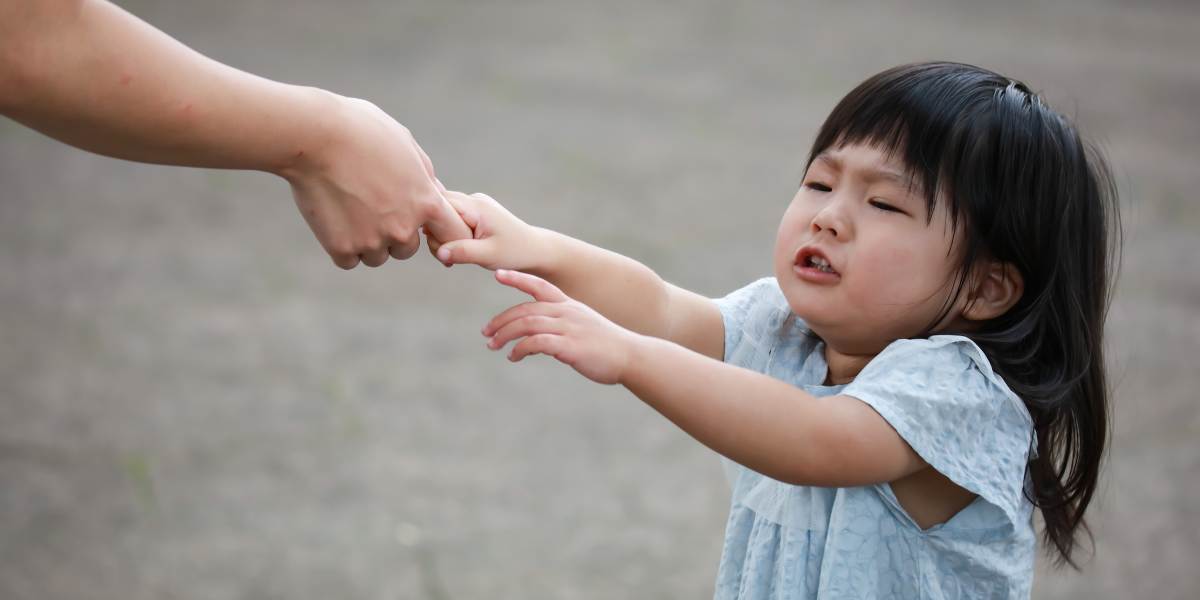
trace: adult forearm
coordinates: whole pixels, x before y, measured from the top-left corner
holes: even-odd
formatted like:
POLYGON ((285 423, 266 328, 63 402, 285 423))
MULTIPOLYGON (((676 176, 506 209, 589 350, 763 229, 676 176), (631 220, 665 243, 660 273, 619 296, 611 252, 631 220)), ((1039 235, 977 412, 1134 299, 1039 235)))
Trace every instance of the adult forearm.
POLYGON ((89 151, 139 162, 218 168, 255 169, 279 173, 303 153, 321 146, 340 101, 333 95, 318 90, 280 84, 239 71, 206 58, 111 3, 100 0, 4 0, 5 27, 0 36, 0 113, 51 137, 89 151))

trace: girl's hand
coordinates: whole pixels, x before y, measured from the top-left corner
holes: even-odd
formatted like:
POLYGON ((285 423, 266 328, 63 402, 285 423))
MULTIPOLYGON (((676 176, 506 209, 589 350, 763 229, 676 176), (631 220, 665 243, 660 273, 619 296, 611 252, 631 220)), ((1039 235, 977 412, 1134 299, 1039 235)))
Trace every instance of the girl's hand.
POLYGON ((447 267, 457 264, 475 264, 490 270, 506 269, 523 270, 534 268, 539 258, 546 254, 539 250, 541 230, 530 226, 519 219, 490 197, 480 193, 469 195, 447 190, 439 182, 443 195, 473 232, 473 238, 442 242, 431 230, 426 230, 427 241, 431 252, 447 267))
POLYGON ((498 270, 495 277, 499 282, 532 295, 535 301, 515 306, 494 317, 482 330, 490 350, 500 350, 510 341, 523 337, 508 354, 509 361, 516 362, 531 354, 546 354, 570 366, 590 380, 603 384, 620 384, 627 369, 632 347, 640 336, 613 323, 585 305, 568 297, 555 286, 536 276, 509 270, 498 270))

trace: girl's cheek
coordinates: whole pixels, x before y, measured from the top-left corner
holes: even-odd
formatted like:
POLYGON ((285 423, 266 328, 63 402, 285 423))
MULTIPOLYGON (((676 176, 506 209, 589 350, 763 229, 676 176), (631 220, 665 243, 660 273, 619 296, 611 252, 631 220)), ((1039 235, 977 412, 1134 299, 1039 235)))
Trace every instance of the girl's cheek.
POLYGON ((789 270, 793 254, 800 246, 809 222, 804 220, 793 203, 783 217, 778 230, 775 246, 776 267, 782 267, 785 261, 789 270))
POLYGON ((856 286, 855 293, 865 304, 894 303, 909 303, 915 296, 928 296, 918 288, 923 288, 927 280, 924 261, 908 248, 889 248, 870 253, 872 256, 865 261, 855 261, 861 285, 856 286))

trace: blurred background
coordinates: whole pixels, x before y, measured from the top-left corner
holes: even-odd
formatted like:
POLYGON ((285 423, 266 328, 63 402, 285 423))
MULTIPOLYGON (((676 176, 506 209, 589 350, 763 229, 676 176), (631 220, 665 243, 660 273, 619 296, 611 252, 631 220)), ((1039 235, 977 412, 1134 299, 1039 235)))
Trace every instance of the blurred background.
MULTIPOLYGON (((285 183, 266 175, 137 165, 85 154, 0 118, 0 598, 179 599, 379 599, 706 598, 712 593, 730 495, 716 457, 621 389, 599 387, 545 357, 514 365, 485 349, 478 330, 492 314, 522 299, 474 267, 443 268, 423 252, 410 261, 344 272, 332 265, 296 211, 285 183)), ((277 0, 125 1, 122 6, 206 55, 256 74, 370 99, 409 127, 433 159, 440 179, 453 189, 488 192, 524 219, 633 256, 681 286, 718 297, 771 272, 771 249, 778 220, 798 185, 807 147, 833 104, 862 79, 899 63, 943 58, 976 64, 1028 81, 1107 150, 1120 183, 1126 245, 1109 331, 1115 398, 1114 442, 1093 519, 1097 550, 1081 573, 1038 567, 1034 598, 1200 597, 1200 260, 1200 7, 1189 1, 901 2, 538 1, 506 2, 277 0)))

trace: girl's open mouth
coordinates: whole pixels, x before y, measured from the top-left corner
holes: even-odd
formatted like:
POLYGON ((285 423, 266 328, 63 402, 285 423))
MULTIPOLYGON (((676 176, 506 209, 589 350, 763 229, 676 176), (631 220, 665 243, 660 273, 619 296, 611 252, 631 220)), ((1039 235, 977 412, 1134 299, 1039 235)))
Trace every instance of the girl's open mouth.
POLYGON ((841 280, 841 275, 833 267, 828 258, 823 255, 819 248, 813 247, 806 247, 798 251, 793 269, 800 278, 816 283, 833 283, 841 280))

